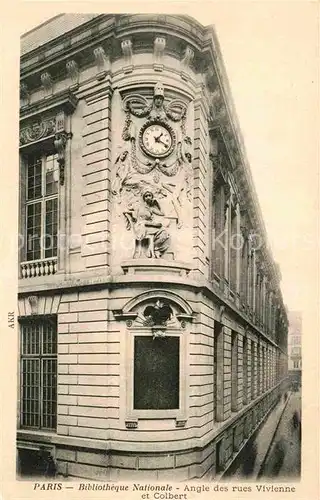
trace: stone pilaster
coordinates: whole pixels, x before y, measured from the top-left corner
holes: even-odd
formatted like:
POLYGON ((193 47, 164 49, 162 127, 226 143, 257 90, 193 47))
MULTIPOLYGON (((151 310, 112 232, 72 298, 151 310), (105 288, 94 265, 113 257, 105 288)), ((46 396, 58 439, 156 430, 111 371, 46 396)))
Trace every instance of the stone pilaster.
POLYGON ((101 90, 98 94, 87 96, 83 112, 83 127, 82 131, 83 139, 82 161, 83 165, 83 182, 82 233, 82 241, 81 256, 87 269, 99 268, 103 267, 105 272, 106 267, 110 265, 110 172, 111 150, 111 108, 110 89, 101 90))
POLYGON ((208 277, 209 265, 208 256, 208 233, 210 225, 209 222, 209 196, 207 179, 208 175, 208 140, 207 109, 204 101, 204 97, 200 91, 194 101, 194 157, 193 162, 194 184, 194 205, 193 228, 194 270, 208 277))
POLYGON ((215 405, 215 419, 218 421, 224 421, 224 332, 223 328, 221 324, 215 321, 214 332, 214 353, 215 351, 214 362, 216 363, 215 370, 215 380, 214 382, 216 386, 214 389, 215 397, 214 403, 215 405))
POLYGON ((251 350, 251 377, 253 377, 253 384, 251 378, 251 399, 255 399, 257 397, 258 393, 258 384, 257 380, 258 372, 258 345, 255 341, 251 340, 252 349, 251 350))

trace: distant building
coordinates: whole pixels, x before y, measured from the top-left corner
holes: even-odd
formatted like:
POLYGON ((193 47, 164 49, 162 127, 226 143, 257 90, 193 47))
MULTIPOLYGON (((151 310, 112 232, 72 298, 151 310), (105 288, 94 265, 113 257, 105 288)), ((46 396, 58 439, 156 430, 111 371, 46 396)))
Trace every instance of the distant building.
POLYGON ((288 370, 290 377, 294 380, 301 381, 302 363, 302 351, 301 347, 302 339, 302 317, 301 312, 295 311, 289 311, 288 314, 289 325, 288 328, 288 370))
POLYGON ((280 272, 271 254, 240 131, 216 34, 212 27, 204 27, 188 16, 145 14, 63 14, 23 36, 21 45, 20 170, 19 343, 20 376, 18 433, 19 471, 22 475, 59 473, 65 476, 107 480, 144 479, 152 480, 218 478, 228 467, 284 391, 287 380, 287 317, 280 289, 280 272))

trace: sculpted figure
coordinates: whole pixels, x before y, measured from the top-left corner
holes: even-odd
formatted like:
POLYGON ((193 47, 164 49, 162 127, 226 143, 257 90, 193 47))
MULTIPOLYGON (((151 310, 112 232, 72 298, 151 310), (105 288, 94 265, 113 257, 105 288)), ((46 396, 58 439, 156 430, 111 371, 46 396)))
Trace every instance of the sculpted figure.
POLYGON ((151 191, 144 191, 141 202, 136 209, 132 208, 127 210, 124 214, 127 220, 127 227, 129 230, 132 226, 135 238, 135 245, 134 258, 146 257, 149 258, 160 258, 169 249, 170 243, 170 237, 167 231, 163 228, 163 224, 157 221, 155 216, 163 217, 164 215, 159 204, 151 191))
POLYGON ((159 119, 160 120, 167 120, 167 116, 166 111, 164 108, 164 89, 162 84, 158 83, 155 87, 154 90, 154 94, 153 98, 152 107, 149 116, 149 120, 159 119))
POLYGON ((111 189, 113 196, 119 196, 119 204, 121 201, 121 195, 124 190, 137 194, 140 192, 141 176, 133 168, 131 162, 129 151, 126 149, 120 153, 115 162, 115 166, 117 167, 115 178, 112 184, 111 189))
POLYGON ((117 195, 121 193, 124 180, 125 180, 131 170, 130 165, 130 161, 129 154, 128 150, 125 150, 120 153, 115 162, 115 166, 117 167, 116 175, 111 187, 112 193, 113 195, 117 195))
POLYGON ((192 146, 191 138, 187 137, 179 144, 178 161, 179 169, 172 181, 161 185, 172 195, 172 203, 177 216, 177 225, 178 229, 182 227, 182 208, 185 200, 192 202, 193 182, 192 155, 190 151, 192 146))

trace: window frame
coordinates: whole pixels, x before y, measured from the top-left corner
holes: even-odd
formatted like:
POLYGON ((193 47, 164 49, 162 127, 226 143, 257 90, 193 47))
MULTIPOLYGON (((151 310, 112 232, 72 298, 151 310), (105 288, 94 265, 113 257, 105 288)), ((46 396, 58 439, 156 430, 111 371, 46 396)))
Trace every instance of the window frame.
POLYGON ((57 409, 58 401, 58 322, 57 315, 43 315, 39 316, 34 316, 19 319, 19 429, 26 431, 41 431, 45 432, 56 433, 58 422, 58 413, 57 409), (37 419, 40 425, 23 425, 24 418, 23 407, 24 398, 23 393, 25 385, 23 383, 23 362, 26 360, 37 360, 39 368, 38 401, 38 412, 37 419), (53 417, 55 420, 55 427, 45 427, 43 424, 44 419, 43 406, 44 394, 43 390, 44 386, 44 374, 43 365, 44 360, 55 361, 55 378, 56 396, 53 417), (39 349, 38 353, 23 353, 23 347, 24 343, 23 334, 23 327, 31 327, 34 325, 40 326, 39 341, 39 349), (44 326, 48 321, 53 321, 55 329, 55 352, 51 353, 43 353, 43 342, 44 326))
POLYGON ((23 159, 23 173, 25 180, 24 184, 23 203, 23 231, 25 242, 23 249, 23 257, 22 261, 30 263, 35 262, 49 260, 58 258, 59 244, 58 246, 59 224, 60 196, 59 169, 57 160, 58 156, 53 147, 52 149, 42 150, 41 153, 36 151, 27 153, 23 159), (39 204, 40 202, 41 212, 40 216, 41 220, 40 243, 40 258, 28 259, 28 206, 39 204), (51 256, 46 256, 46 242, 43 241, 46 233, 46 228, 47 202, 53 200, 57 200, 56 212, 57 224, 56 236, 57 240, 57 244, 55 254, 51 256), (29 162, 30 157, 39 157, 41 164, 41 194, 38 198, 28 199, 28 171, 30 163, 29 162), (48 196, 46 193, 46 157, 53 156, 56 163, 56 170, 58 174, 57 185, 57 192, 48 196))
POLYGON ((221 282, 225 277, 226 248, 227 228, 227 214, 225 214, 225 194, 223 182, 219 179, 217 179, 213 189, 212 215, 211 220, 211 229, 210 233, 211 237, 211 243, 210 247, 212 268, 211 271, 211 277, 212 281, 221 282), (221 235, 223 239, 219 239, 221 235))
POLYGON ((126 394, 126 411, 125 420, 136 419, 152 420, 153 419, 167 419, 186 420, 187 416, 187 385, 188 381, 187 372, 187 341, 189 329, 188 326, 184 329, 167 328, 165 333, 166 337, 179 337, 179 409, 162 409, 158 410, 154 409, 134 409, 134 340, 136 336, 139 337, 143 336, 152 337, 152 333, 150 328, 142 327, 136 327, 126 328, 124 333, 126 341, 125 357, 126 361, 124 365, 126 368, 125 380, 126 394))
POLYGON ((230 370, 231 368, 231 411, 234 412, 238 411, 238 402, 239 380, 239 335, 240 335, 237 331, 231 330, 231 355, 230 359, 231 363, 230 370))

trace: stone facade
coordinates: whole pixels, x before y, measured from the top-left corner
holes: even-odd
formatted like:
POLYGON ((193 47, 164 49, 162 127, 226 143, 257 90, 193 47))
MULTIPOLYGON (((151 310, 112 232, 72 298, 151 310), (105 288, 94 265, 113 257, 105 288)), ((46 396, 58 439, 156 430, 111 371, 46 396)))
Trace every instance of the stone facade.
MULTIPOLYGON (((266 236, 215 32, 187 16, 139 15, 62 15, 23 37, 21 63, 21 190, 19 312, 22 334, 20 361, 28 369, 22 371, 19 395, 18 442, 21 457, 30 448, 50 455, 59 475, 106 480, 141 479, 178 480, 219 478, 272 408, 285 386, 287 373, 287 319, 279 285, 281 276, 268 248, 266 236), (56 374, 41 373, 50 383, 38 385, 27 356, 38 352, 38 340, 30 341, 30 335, 46 335, 45 319, 56 325, 57 354, 51 349, 51 361, 57 368, 56 374), (39 232, 50 240, 52 247, 39 248, 39 232), (47 166, 52 154, 56 167, 47 166), (34 407, 27 403, 33 393, 34 407), (49 414, 51 424, 42 425, 49 414), (43 404, 37 402, 46 393, 43 404)), ((40 360, 50 355, 42 346, 40 360)), ((20 472, 25 467, 20 457, 20 472)))
POLYGON ((302 364, 302 316, 300 312, 296 311, 289 311, 288 314, 289 323, 288 332, 288 372, 292 381, 295 383, 301 384, 302 364))

